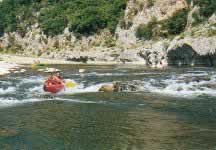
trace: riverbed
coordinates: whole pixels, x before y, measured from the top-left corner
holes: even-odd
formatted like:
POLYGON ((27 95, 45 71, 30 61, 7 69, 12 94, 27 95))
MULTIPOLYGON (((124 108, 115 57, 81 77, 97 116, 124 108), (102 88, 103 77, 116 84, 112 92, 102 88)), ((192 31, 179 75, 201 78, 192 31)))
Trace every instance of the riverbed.
POLYGON ((76 87, 72 89, 66 89, 57 94, 50 94, 43 91, 43 83, 47 77, 46 73, 38 72, 38 68, 25 67, 26 73, 14 73, 0 77, 0 149, 35 149, 39 150, 50 149, 65 150, 63 149, 84 150, 170 150, 176 149, 183 150, 216 150, 216 68, 201 67, 181 68, 172 67, 162 70, 154 70, 139 66, 115 65, 104 66, 88 65, 52 65, 49 67, 54 67, 62 70, 62 75, 65 79, 76 83, 76 87), (110 84, 117 81, 125 82, 128 81, 140 83, 137 91, 129 91, 109 93, 98 92, 101 85, 110 84), (81 68, 85 72, 78 72, 81 68))

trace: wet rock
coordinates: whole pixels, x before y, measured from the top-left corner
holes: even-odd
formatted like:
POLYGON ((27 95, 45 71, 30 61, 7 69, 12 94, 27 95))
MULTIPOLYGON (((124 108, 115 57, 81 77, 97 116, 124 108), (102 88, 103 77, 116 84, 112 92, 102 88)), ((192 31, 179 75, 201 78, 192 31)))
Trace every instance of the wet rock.
POLYGON ((216 84, 214 83, 210 83, 203 86, 213 89, 216 89, 216 84))
POLYGON ((201 77, 195 77, 191 80, 194 82, 208 81, 212 80, 211 79, 210 77, 199 76, 201 77))
POLYGON ((87 63, 88 60, 92 60, 86 56, 81 56, 79 57, 74 57, 70 58, 70 57, 65 60, 70 61, 78 62, 87 63))
POLYGON ((102 85, 100 89, 99 90, 99 91, 104 92, 111 92, 116 91, 114 89, 114 85, 102 85))
POLYGON ((20 72, 23 73, 27 71, 25 69, 21 69, 20 72))
POLYGON ((81 73, 85 72, 85 69, 79 69, 79 73, 81 73))
POLYGON ((178 91, 182 91, 184 89, 182 87, 178 87, 177 90, 178 91))
POLYGON ((124 82, 116 82, 111 85, 103 85, 99 90, 99 91, 108 92, 129 92, 138 91, 138 90, 141 85, 140 83, 133 81, 126 81, 124 82))
POLYGON ((114 84, 114 91, 116 92, 131 91, 137 91, 137 87, 135 83, 129 82, 117 82, 115 83, 114 84))

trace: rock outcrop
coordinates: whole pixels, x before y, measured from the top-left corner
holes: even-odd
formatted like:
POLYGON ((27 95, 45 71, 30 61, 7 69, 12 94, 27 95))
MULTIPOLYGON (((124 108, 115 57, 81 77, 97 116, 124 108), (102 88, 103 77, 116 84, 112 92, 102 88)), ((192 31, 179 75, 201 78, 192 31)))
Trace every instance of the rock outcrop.
POLYGON ((121 26, 121 23, 117 28, 116 33, 118 36, 118 43, 120 43, 127 47, 133 46, 137 41, 137 39, 135 35, 136 29, 140 24, 146 24, 154 18, 155 18, 159 21, 166 19, 171 16, 175 12, 184 8, 187 8, 188 6, 187 2, 184 0, 158 0, 152 1, 152 4, 150 4, 149 0, 129 0, 128 3, 125 13, 125 16, 123 22, 124 26, 121 26))
POLYGON ((169 47, 168 50, 168 58, 169 64, 176 65, 208 65, 212 66, 216 64, 214 58, 216 57, 215 53, 216 49, 216 36, 212 36, 214 37, 197 37, 199 38, 185 37, 184 39, 180 39, 176 38, 171 42, 169 47))

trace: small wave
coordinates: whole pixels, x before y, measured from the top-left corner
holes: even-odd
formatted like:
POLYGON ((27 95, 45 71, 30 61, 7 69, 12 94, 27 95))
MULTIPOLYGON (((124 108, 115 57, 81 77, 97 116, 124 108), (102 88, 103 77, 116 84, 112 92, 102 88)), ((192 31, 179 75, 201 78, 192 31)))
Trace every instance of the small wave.
POLYGON ((41 99, 43 98, 32 98, 20 100, 16 99, 11 97, 12 98, 8 97, 10 98, 0 98, 0 107, 6 107, 19 105, 27 103, 35 102, 46 101, 65 101, 77 103, 89 103, 87 104, 91 103, 102 104, 107 103, 103 101, 88 101, 84 100, 72 99, 61 98, 55 97, 57 98, 43 99, 45 98, 41 99))
POLYGON ((42 77, 35 77, 33 76, 29 78, 19 79, 21 80, 20 84, 24 84, 33 83, 43 83, 44 80, 46 80, 42 77))
POLYGON ((104 104, 107 102, 103 101, 88 101, 84 100, 70 99, 54 99, 57 100, 62 101, 66 101, 70 102, 79 103, 92 104, 104 104))
MULTIPOLYGON (((93 85, 87 86, 86 86, 82 83, 78 83, 75 81, 70 79, 66 79, 66 82, 70 81, 71 82, 75 83, 76 86, 74 88, 70 88, 66 87, 65 89, 58 93, 56 94, 59 95, 70 94, 83 93, 98 92, 101 86, 105 84, 112 84, 110 83, 101 83, 93 85)), ((31 94, 38 93, 36 94, 41 94, 45 93, 43 89, 43 84, 39 84, 41 85, 35 85, 35 86, 28 89, 28 93, 31 94)))
POLYGON ((161 74, 163 73, 147 72, 133 73, 128 72, 124 73, 103 73, 91 72, 93 73, 79 74, 73 74, 73 75, 85 77, 96 76, 100 77, 103 76, 121 76, 136 75, 134 76, 139 75, 150 75, 161 74))
POLYGON ((85 93, 98 92, 101 86, 105 84, 112 84, 110 83, 102 83, 98 84, 89 86, 85 86, 82 84, 76 84, 78 85, 74 88, 65 88, 65 90, 59 93, 62 94, 70 94, 74 93, 72 94, 81 93, 85 93))
POLYGON ((13 98, 6 98, 8 99, 4 98, 0 98, 0 107, 7 107, 21 104, 25 103, 34 102, 42 101, 42 99, 26 99, 20 100, 13 98))
MULTIPOLYGON (((193 77, 199 77, 199 76, 192 74, 190 74, 190 78, 188 78, 188 74, 184 74, 178 77, 174 76, 170 77, 172 78, 161 80, 155 80, 145 81, 144 85, 145 89, 151 92, 157 93, 165 95, 169 95, 177 97, 195 97, 203 95, 216 96, 216 90, 213 86, 213 88, 207 85, 213 84, 216 88, 216 82, 215 75, 209 76, 208 79, 202 79, 202 78, 195 80, 193 80, 193 77)), ((206 77, 203 73, 201 77, 206 77)))
POLYGON ((10 87, 6 88, 0 88, 0 94, 4 94, 13 93, 17 90, 16 89, 15 87, 10 87))

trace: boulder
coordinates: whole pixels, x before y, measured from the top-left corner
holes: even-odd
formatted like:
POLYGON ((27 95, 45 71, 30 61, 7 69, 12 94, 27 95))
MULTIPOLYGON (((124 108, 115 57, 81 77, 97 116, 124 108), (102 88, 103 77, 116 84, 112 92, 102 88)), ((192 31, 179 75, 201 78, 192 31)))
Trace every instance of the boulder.
POLYGON ((137 90, 137 86, 133 83, 127 82, 118 82, 114 83, 114 91, 116 92, 131 91, 136 91, 137 90))
POLYGON ((114 85, 102 85, 100 89, 99 90, 99 91, 104 92, 114 92, 114 85))
POLYGON ((208 83, 210 84, 203 85, 205 86, 212 89, 216 89, 216 84, 212 83, 208 83))
POLYGON ((102 85, 100 89, 99 90, 99 91, 108 92, 124 92, 129 91, 129 92, 133 91, 137 91, 141 85, 140 84, 140 83, 133 81, 128 81, 122 82, 122 81, 120 82, 116 82, 110 85, 102 85))

